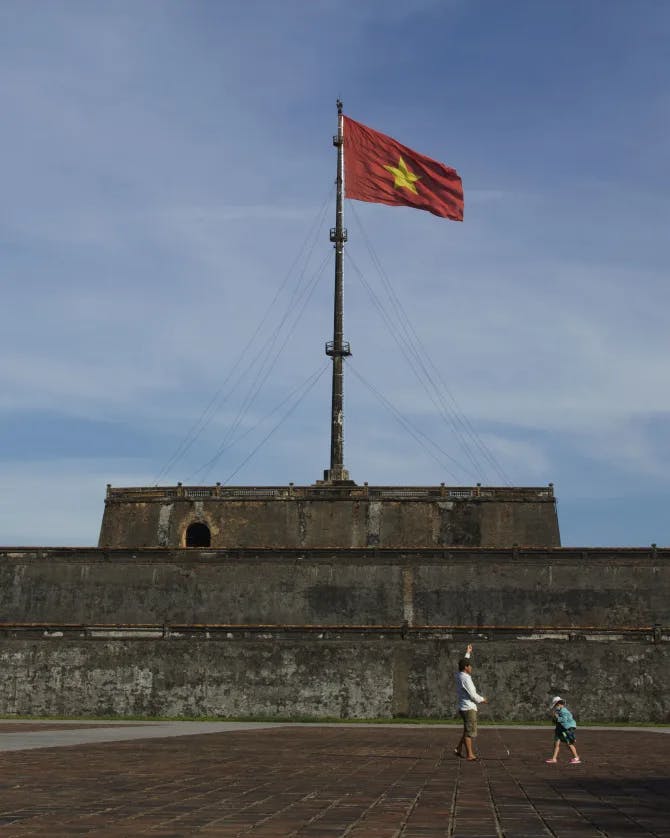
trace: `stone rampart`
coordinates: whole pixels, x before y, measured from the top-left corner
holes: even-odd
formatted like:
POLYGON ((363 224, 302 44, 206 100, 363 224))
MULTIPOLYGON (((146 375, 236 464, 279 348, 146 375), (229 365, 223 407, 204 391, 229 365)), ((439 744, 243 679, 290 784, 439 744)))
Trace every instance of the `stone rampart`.
POLYGON ((23 548, 0 550, 0 666, 0 712, 75 716, 93 714, 364 717, 400 715, 453 716, 453 669, 468 640, 476 643, 477 686, 493 698, 487 715, 497 720, 541 718, 549 694, 564 693, 584 720, 668 721, 670 717, 669 615, 670 549, 617 549, 283 550, 129 550, 23 548))
POLYGON ((546 720, 549 697, 558 693, 568 700, 579 721, 670 721, 670 635, 634 634, 519 635, 489 632, 381 633, 366 631, 308 633, 265 630, 261 632, 169 633, 162 638, 117 636, 91 630, 87 638, 48 632, 38 637, 0 637, 0 710, 5 713, 63 716, 128 715, 248 717, 252 716, 364 718, 401 716, 448 718, 454 717, 454 669, 467 641, 475 641, 475 682, 490 703, 480 709, 482 720, 546 720))
POLYGON ((270 487, 158 487, 108 488, 98 546, 114 548, 187 547, 189 528, 195 525, 206 529, 208 541, 197 544, 221 549, 277 547, 312 549, 336 548, 355 549, 374 547, 405 549, 451 546, 560 546, 560 539, 553 487, 382 487, 362 484, 270 487))
POLYGON ((60 623, 331 625, 397 626, 401 625, 590 626, 613 628, 670 625, 670 549, 559 549, 343 550, 119 550, 47 548, 0 550, 0 611, 4 621, 60 623))

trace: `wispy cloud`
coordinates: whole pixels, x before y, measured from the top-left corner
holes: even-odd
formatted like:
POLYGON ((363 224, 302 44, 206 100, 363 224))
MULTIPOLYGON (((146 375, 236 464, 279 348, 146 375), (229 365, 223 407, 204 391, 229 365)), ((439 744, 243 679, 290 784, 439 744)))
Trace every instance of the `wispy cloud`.
MULTIPOLYGON (((478 434, 515 482, 555 483, 586 502, 569 505, 562 531, 588 540, 589 507, 607 491, 630 502, 630 517, 644 518, 645 489, 668 496, 669 396, 667 245, 669 153, 665 144, 670 77, 662 34, 670 31, 670 12, 660 5, 640 16, 622 6, 581 8, 579 28, 569 7, 515 2, 482 16, 480 6, 462 1, 345 3, 346 27, 339 27, 341 3, 251 2, 231 16, 221 4, 139 4, 123 0, 111 6, 81 2, 7 5, 0 13, 1 202, 0 421, 21 422, 62 457, 36 458, 34 441, 19 433, 0 464, 5 483, 26 492, 32 482, 48 510, 37 523, 13 490, 2 497, 4 540, 57 541, 97 537, 104 484, 150 482, 216 393, 217 411, 169 479, 181 479, 213 455, 232 424, 249 429, 316 368, 332 329, 332 253, 328 235, 334 208, 319 216, 335 178, 334 101, 339 94, 351 115, 459 169, 466 187, 466 222, 457 226, 423 213, 364 204, 344 207, 349 234, 345 289, 345 331, 355 353, 350 363, 424 433, 458 461, 465 457, 458 439, 412 371, 356 274, 359 268, 390 316, 395 311, 365 243, 367 238, 431 359, 478 434), (89 440, 76 454, 71 424, 89 440), (233 390, 235 363, 249 372, 233 390), (290 296, 314 279, 310 297, 290 296)), ((457 466, 450 475, 351 374, 345 380, 346 461, 356 481, 421 483, 470 479, 457 466)), ((261 483, 315 480, 327 464, 329 392, 325 378, 236 479, 261 483)), ((217 479, 234 470, 260 438, 252 434, 217 462, 217 479)))

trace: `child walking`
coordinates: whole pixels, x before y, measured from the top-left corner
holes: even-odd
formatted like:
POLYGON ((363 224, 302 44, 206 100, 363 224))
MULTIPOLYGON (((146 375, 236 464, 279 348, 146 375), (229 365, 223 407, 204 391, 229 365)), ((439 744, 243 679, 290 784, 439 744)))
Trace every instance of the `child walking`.
POLYGON ((551 758, 546 760, 547 763, 556 763, 561 742, 566 744, 572 754, 572 758, 569 764, 580 764, 581 762, 575 745, 576 737, 576 723, 572 714, 565 705, 564 700, 559 696, 555 696, 552 701, 550 710, 555 721, 555 741, 553 753, 551 758))

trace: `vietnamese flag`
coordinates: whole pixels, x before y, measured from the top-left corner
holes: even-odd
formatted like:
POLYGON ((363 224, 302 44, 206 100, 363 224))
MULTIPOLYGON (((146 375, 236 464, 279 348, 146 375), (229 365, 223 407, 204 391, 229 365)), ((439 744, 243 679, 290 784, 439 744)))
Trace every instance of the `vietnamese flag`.
POLYGON ((428 211, 436 215, 462 222, 464 205, 462 183, 456 171, 399 143, 394 139, 344 116, 344 153, 345 197, 370 202, 408 206, 428 211))

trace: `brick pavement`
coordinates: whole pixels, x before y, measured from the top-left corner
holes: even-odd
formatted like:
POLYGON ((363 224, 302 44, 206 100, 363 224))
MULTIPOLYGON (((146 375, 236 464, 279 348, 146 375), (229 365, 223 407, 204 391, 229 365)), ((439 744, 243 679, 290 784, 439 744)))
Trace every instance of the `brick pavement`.
POLYGON ((435 836, 458 838, 633 838, 637 836, 670 837, 670 736, 661 733, 581 730, 578 743, 584 764, 570 767, 565 753, 558 765, 544 765, 552 743, 552 727, 531 730, 483 728, 479 739, 481 760, 470 764, 453 756, 458 729, 439 727, 286 727, 0 753, 0 837, 46 835, 56 838, 90 835, 102 838, 124 836, 227 836, 340 838, 425 838, 435 836))

